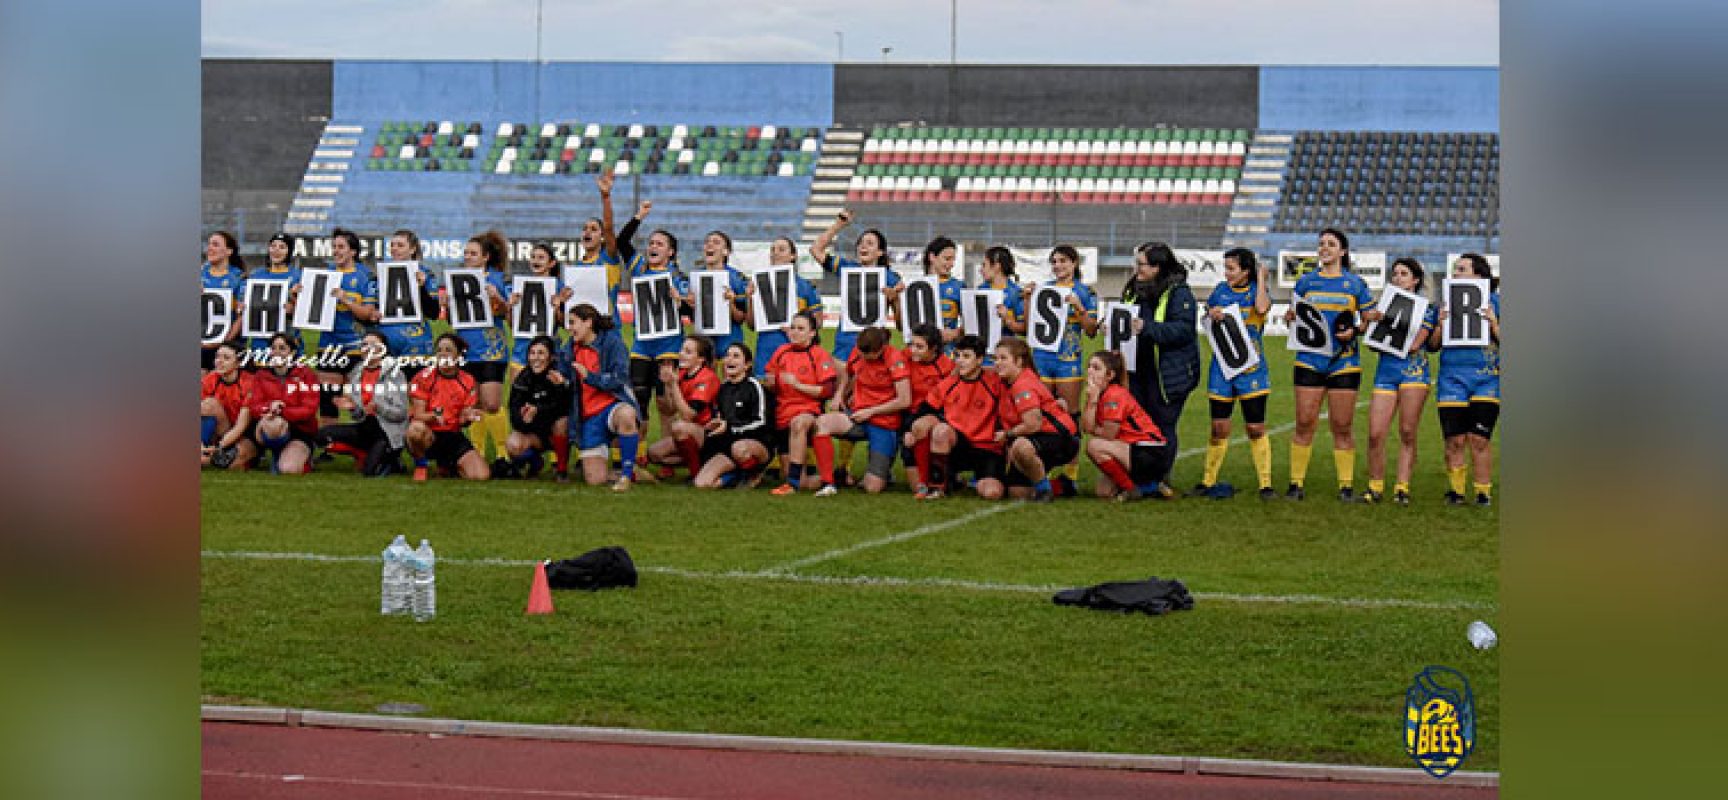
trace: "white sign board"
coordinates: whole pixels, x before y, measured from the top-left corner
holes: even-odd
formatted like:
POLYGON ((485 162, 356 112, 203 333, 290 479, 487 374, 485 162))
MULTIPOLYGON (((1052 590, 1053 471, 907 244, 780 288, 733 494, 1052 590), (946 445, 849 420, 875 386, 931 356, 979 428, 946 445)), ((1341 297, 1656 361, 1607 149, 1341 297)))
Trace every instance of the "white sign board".
POLYGON ((1431 303, 1427 298, 1389 285, 1383 292, 1375 308, 1385 314, 1382 318, 1371 323, 1364 333, 1364 343, 1371 349, 1400 358, 1406 357, 1420 330, 1425 315, 1431 303))
POLYGON ((1443 329, 1442 345, 1446 347, 1483 347, 1491 344, 1491 332, 1483 313, 1484 308, 1490 307, 1490 280, 1481 278, 1445 278, 1442 284, 1443 307, 1446 313, 1443 329))
POLYGON ((419 267, 418 262, 381 262, 377 266, 379 309, 382 316, 380 322, 384 324, 417 323, 425 319, 421 303, 421 293, 418 281, 419 267))
MULTIPOLYGON (((455 329, 478 329, 491 327, 494 323, 491 301, 486 289, 485 272, 479 269, 453 268, 446 271, 449 319, 451 327, 455 329)), ((307 278, 303 278, 303 285, 309 285, 307 278)))
POLYGON ((1003 323, 999 310, 1004 304, 1004 289, 964 289, 961 304, 963 333, 978 336, 984 340, 987 352, 993 352, 1001 338, 1003 323))
POLYGON ((247 281, 245 292, 245 306, 242 325, 242 335, 255 338, 269 337, 288 328, 287 304, 290 293, 290 280, 259 279, 247 281))
POLYGON ((1101 320, 1106 336, 1105 348, 1119 352, 1124 359, 1125 369, 1129 372, 1137 372, 1137 353, 1138 339, 1133 326, 1134 321, 1138 318, 1138 306, 1112 301, 1103 302, 1101 320))
POLYGON ((882 292, 886 279, 886 271, 882 268, 866 267, 846 270, 841 273, 841 332, 853 333, 884 324, 887 317, 887 304, 882 292))
POLYGON ((729 286, 729 273, 724 270, 698 270, 691 274, 691 286, 694 296, 694 326, 697 333, 706 336, 726 336, 732 332, 732 324, 730 313, 730 305, 725 296, 729 286))
POLYGON ((1028 340, 1033 349, 1049 352, 1056 352, 1060 350, 1069 314, 1068 298, 1072 295, 1072 288, 1045 285, 1035 288, 1027 303, 1028 326, 1028 340))
POLYGON ((777 330, 789 325, 796 306, 794 269, 790 264, 763 268, 755 271, 751 277, 755 288, 752 304, 754 328, 759 331, 777 330))
POLYGON ((637 340, 653 340, 671 337, 681 334, 681 326, 675 294, 676 290, 671 274, 661 273, 633 280, 632 289, 633 306, 637 340))
POLYGON ((556 330, 555 305, 557 290, 557 279, 552 277, 524 276, 514 276, 513 283, 512 335, 517 339, 532 338, 538 336, 553 336, 556 330))
POLYGON ((302 290, 294 309, 293 327, 328 332, 334 329, 342 273, 332 270, 308 269, 303 271, 301 284, 302 290))
POLYGON ((226 340, 233 326, 233 297, 231 291, 220 289, 203 289, 201 299, 201 345, 214 345, 226 340))
POLYGON ((1241 314, 1241 306, 1234 304, 1218 307, 1222 317, 1214 322, 1209 315, 1205 315, 1205 330, 1211 342, 1214 355, 1222 373, 1227 381, 1253 369, 1260 363, 1261 357, 1250 332, 1241 314))
POLYGON ((1296 315, 1290 325, 1290 331, 1288 337, 1289 349, 1296 352, 1310 353, 1330 357, 1335 353, 1335 347, 1331 331, 1322 312, 1314 306, 1300 299, 1295 299, 1292 304, 1296 315))

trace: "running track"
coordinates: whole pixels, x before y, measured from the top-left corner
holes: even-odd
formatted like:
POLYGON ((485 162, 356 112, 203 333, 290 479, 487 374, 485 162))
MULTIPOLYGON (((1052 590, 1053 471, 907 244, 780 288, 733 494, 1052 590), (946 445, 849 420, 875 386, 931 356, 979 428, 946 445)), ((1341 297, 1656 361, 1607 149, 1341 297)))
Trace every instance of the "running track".
POLYGON ((202 794, 203 798, 367 798, 374 800, 513 798, 571 798, 581 800, 698 800, 804 798, 851 800, 855 798, 1029 800, 1033 798, 1131 798, 1174 797, 1213 800, 1356 798, 1490 798, 1498 790, 1444 784, 1401 785, 1190 775, 1125 770, 1026 766, 879 757, 762 752, 463 736, 207 721, 203 723, 202 794))

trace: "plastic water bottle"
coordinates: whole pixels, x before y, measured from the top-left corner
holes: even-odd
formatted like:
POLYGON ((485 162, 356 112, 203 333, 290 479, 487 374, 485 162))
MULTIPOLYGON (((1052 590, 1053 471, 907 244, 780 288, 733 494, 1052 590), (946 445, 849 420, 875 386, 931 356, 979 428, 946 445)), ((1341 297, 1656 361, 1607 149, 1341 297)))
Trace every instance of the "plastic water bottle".
POLYGON ((1478 620, 1471 622, 1467 629, 1467 635, 1472 645, 1480 650, 1486 650, 1495 647, 1497 643, 1497 634, 1483 621, 1478 620))
POLYGON ((396 615, 409 613, 411 582, 409 560, 413 553, 403 534, 399 534, 382 553, 383 562, 381 588, 381 615, 396 615))
POLYGON ((418 622, 430 620, 436 613, 435 554, 427 539, 422 539, 419 548, 412 553, 413 579, 411 605, 413 618, 418 622))

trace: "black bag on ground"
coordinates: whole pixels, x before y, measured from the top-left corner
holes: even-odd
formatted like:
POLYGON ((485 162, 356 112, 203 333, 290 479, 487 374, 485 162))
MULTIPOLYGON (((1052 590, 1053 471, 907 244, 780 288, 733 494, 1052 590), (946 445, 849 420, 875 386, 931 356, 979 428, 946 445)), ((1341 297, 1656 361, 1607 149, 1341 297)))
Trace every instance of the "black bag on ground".
POLYGON ((1179 579, 1162 580, 1154 576, 1144 581, 1129 581, 1104 583, 1089 587, 1063 590, 1053 595, 1053 602, 1058 605, 1068 605, 1128 613, 1141 612, 1156 616, 1172 610, 1191 610, 1195 602, 1186 587, 1179 579))
POLYGON ((589 591, 623 586, 636 587, 638 582, 638 573, 627 551, 622 547, 610 546, 592 550, 575 558, 547 562, 546 569, 548 583, 551 589, 580 589, 589 591))

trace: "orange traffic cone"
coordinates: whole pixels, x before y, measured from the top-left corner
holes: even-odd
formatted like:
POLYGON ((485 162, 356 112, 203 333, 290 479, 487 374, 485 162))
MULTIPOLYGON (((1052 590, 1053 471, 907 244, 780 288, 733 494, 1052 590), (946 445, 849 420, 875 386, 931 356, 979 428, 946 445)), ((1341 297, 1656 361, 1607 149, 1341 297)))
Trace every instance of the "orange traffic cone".
POLYGON ((532 615, 548 615, 554 613, 554 608, 552 600, 544 562, 535 564, 535 573, 525 614, 532 615))

